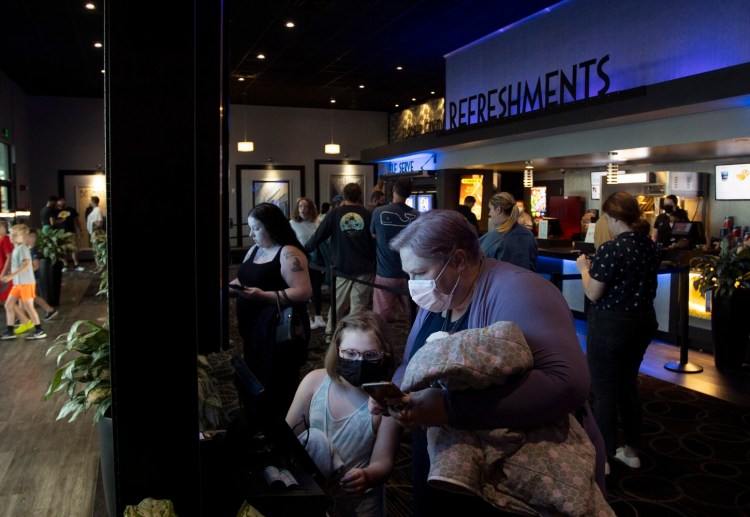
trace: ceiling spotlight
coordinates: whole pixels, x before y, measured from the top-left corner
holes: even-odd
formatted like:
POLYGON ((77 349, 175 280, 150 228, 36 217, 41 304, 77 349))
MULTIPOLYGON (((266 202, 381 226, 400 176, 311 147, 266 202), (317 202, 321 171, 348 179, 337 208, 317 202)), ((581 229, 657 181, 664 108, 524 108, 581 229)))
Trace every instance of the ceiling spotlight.
POLYGON ((245 78, 243 77, 239 77, 238 80, 240 82, 244 82, 245 80, 245 78))
POLYGON ((263 53, 259 53, 256 57, 258 58, 256 59, 262 60, 266 58, 266 57, 263 53))
POLYGON ((337 101, 333 98, 331 98, 330 101, 331 104, 335 104, 336 102, 337 101))
POLYGON ((105 69, 101 69, 101 73, 104 74, 105 73, 105 69))
POLYGON ((435 95, 436 92, 434 91, 430 91, 431 96, 432 95, 435 95))
POLYGON ((360 89, 364 89, 365 87, 365 85, 364 84, 360 84, 359 87, 360 89))
POLYGON ((412 102, 416 102, 417 99, 414 97, 410 100, 414 101, 412 102))
POLYGON ((402 66, 398 66, 397 65, 396 70, 403 70, 403 67, 402 66))
POLYGON ((393 106, 397 108, 401 106, 397 103, 393 106))
POLYGON ((93 10, 97 7, 92 3, 90 2, 85 4, 85 8, 89 10, 93 10))
POLYGON ((103 46, 103 44, 99 42, 95 42, 94 45, 95 48, 102 48, 103 46))
POLYGON ((293 28, 295 27, 295 23, 292 21, 287 21, 285 25, 288 28, 293 28))

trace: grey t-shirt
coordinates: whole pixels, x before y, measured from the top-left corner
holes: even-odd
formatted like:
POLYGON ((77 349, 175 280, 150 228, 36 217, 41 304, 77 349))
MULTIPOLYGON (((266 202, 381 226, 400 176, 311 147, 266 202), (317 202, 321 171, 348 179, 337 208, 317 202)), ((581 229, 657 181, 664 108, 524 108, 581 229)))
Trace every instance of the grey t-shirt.
POLYGON ((15 285, 26 284, 35 284, 36 280, 34 274, 30 249, 24 244, 16 245, 11 256, 11 272, 16 271, 22 267, 24 260, 27 260, 29 265, 25 270, 13 278, 13 282, 15 285))
POLYGON ((405 203, 393 203, 375 208, 373 212, 369 231, 376 237, 376 249, 377 275, 386 278, 407 278, 408 276, 403 272, 399 253, 392 250, 387 246, 389 242, 410 223, 418 217, 419 213, 416 209, 410 207, 405 203))

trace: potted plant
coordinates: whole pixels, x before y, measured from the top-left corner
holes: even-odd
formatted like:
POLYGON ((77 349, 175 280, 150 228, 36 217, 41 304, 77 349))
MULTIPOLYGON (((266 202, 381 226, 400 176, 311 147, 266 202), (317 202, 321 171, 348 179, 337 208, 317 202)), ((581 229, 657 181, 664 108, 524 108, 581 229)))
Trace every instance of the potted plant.
POLYGON ((718 368, 741 368, 745 357, 750 329, 750 320, 747 316, 750 312, 750 247, 742 246, 731 248, 728 241, 724 239, 721 243, 719 253, 699 255, 691 260, 690 265, 698 273, 698 277, 694 280, 693 285, 705 297, 708 292, 711 297, 711 322, 715 363, 718 368))
POLYGON ((60 229, 47 228, 38 233, 36 247, 41 256, 40 260, 39 277, 40 295, 46 299, 53 306, 59 305, 60 290, 62 281, 62 259, 74 251, 76 251, 76 247, 73 233, 60 229))

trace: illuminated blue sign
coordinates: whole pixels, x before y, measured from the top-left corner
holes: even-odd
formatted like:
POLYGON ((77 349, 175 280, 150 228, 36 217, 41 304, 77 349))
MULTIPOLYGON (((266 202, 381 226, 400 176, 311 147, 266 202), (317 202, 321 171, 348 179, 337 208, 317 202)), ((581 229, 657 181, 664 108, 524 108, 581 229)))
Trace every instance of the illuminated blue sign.
POLYGON ((432 153, 419 153, 411 155, 404 156, 384 161, 379 164, 379 174, 400 174, 417 173, 423 171, 435 170, 436 166, 436 155, 432 153))

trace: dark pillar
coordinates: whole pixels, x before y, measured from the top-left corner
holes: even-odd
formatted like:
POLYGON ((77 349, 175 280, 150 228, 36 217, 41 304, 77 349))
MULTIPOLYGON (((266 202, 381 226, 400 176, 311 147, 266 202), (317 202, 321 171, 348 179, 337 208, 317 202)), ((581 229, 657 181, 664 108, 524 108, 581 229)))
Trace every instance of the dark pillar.
POLYGON ((219 348, 226 332, 226 298, 221 289, 227 282, 225 171, 225 122, 221 115, 227 111, 223 94, 221 40, 224 4, 219 0, 192 2, 149 2, 110 0, 105 5, 105 77, 106 155, 109 262, 109 315, 111 331, 114 435, 117 491, 117 515, 122 515, 125 506, 149 497, 172 500, 179 516, 210 515, 210 510, 201 506, 196 353, 219 348))

